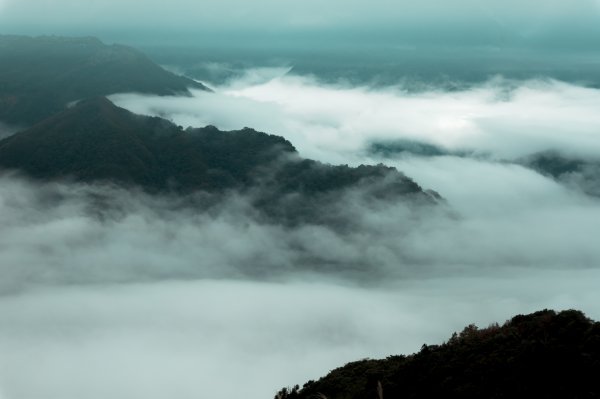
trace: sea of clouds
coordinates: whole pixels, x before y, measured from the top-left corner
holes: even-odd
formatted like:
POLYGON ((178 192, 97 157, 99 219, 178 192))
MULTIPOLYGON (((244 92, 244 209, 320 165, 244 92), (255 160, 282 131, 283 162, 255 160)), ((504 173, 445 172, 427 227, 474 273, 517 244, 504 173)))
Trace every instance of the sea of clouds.
POLYGON ((438 191, 447 200, 443 206, 416 209, 399 202, 381 206, 344 196, 336 208, 353 220, 354 230, 320 225, 283 226, 262 220, 249 210, 248 198, 234 195, 208 212, 199 212, 182 197, 155 196, 111 186, 32 182, 12 173, 0 176, 0 399, 97 398, 232 397, 269 398, 281 387, 317 378, 350 360, 417 351, 423 343, 440 343, 469 323, 485 325, 540 308, 579 308, 595 319, 600 318, 599 296, 595 282, 600 278, 599 200, 514 162, 522 156, 551 149, 590 160, 600 156, 599 90, 551 80, 509 81, 499 78, 479 86, 452 92, 434 88, 415 93, 398 86, 379 89, 320 83, 316 78, 290 75, 288 68, 255 71, 215 88, 215 93, 194 92, 192 97, 159 97, 125 94, 110 97, 117 104, 138 113, 163 116, 185 127, 212 124, 224 130, 248 126, 289 139, 302 156, 336 164, 389 163, 425 187, 438 191), (407 139, 434 144, 450 150, 467 150, 475 156, 402 156, 383 160, 367 150, 371 142, 407 139))

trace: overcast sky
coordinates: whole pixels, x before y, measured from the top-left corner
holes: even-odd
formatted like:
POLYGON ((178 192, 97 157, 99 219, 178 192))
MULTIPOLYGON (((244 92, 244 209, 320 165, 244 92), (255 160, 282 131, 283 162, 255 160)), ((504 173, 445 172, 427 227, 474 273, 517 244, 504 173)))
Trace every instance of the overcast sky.
POLYGON ((113 35, 117 32, 164 35, 166 31, 174 35, 198 32, 249 32, 266 35, 337 33, 343 37, 350 32, 367 36, 392 38, 401 41, 443 42, 447 40, 495 44, 519 41, 574 45, 593 45, 597 40, 600 29, 600 0, 574 0, 567 2, 555 0, 485 0, 423 0, 418 2, 403 0, 290 0, 286 1, 278 0, 173 0, 168 2, 157 0, 0 0, 0 33, 60 34, 71 33, 113 35))

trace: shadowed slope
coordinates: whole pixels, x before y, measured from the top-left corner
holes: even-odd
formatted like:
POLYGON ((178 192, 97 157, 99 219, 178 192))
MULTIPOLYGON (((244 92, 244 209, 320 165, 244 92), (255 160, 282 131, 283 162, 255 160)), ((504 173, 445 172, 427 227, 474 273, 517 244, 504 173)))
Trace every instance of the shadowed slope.
POLYGON ((336 203, 349 191, 358 190, 364 199, 393 201, 397 199, 421 199, 431 204, 438 198, 423 191, 420 186, 395 169, 383 165, 351 167, 346 165, 334 166, 300 158, 292 144, 283 138, 246 128, 238 131, 223 132, 212 126, 185 130, 161 118, 136 115, 115 105, 105 98, 95 98, 84 101, 26 130, 0 141, 0 168, 19 171, 34 178, 45 180, 66 180, 89 183, 108 182, 128 187, 138 187, 152 193, 174 192, 184 194, 199 191, 215 194, 233 190, 247 195, 255 206, 279 220, 298 221, 307 219, 322 220, 331 217, 323 208, 336 203))
POLYGON ((306 383, 302 389, 285 389, 277 396, 282 399, 316 398, 324 395, 329 399, 358 399, 377 398, 379 389, 384 398, 576 398, 599 398, 600 394, 597 378, 600 372, 600 323, 589 320, 580 312, 574 310, 559 312, 544 310, 533 314, 516 316, 502 326, 494 325, 481 330, 471 325, 442 345, 424 345, 419 353, 408 356, 392 356, 382 360, 361 360, 332 371, 324 378, 306 383))
POLYGON ((94 38, 80 38, 5 36, 0 35, 0 120, 11 124, 30 125, 63 110, 68 103, 79 99, 122 92, 136 92, 162 95, 189 94, 188 88, 209 90, 204 86, 190 79, 178 76, 166 71, 154 63, 142 53, 130 47, 119 45, 106 45, 94 38))
POLYGON ((568 186, 579 190, 591 196, 600 197, 600 160, 597 158, 587 158, 563 154, 557 151, 545 151, 528 156, 518 160, 521 164, 534 170, 544 175, 551 177, 568 186))

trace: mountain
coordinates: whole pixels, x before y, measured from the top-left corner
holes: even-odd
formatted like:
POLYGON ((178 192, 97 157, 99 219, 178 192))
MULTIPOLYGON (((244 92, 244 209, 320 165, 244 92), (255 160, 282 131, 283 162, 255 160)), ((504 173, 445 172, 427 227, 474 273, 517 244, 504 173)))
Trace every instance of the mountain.
POLYGON ((81 102, 29 128, 0 141, 0 169, 17 170, 35 179, 76 181, 85 183, 108 182, 127 187, 139 187, 150 193, 173 193, 186 194, 200 191, 212 194, 219 194, 234 190, 252 197, 255 206, 275 218, 290 221, 330 218, 324 207, 336 202, 348 191, 357 190, 359 194, 375 200, 419 199, 432 204, 440 198, 434 193, 425 191, 417 184, 395 169, 384 165, 351 167, 346 165, 334 166, 301 158, 292 144, 283 138, 246 128, 237 131, 223 132, 212 126, 184 129, 160 118, 137 115, 116 106, 105 98, 93 98, 81 102))
POLYGON ((591 196, 600 197, 600 160, 566 155, 556 151, 545 151, 522 158, 517 162, 540 173, 553 178, 558 181, 570 187, 575 188, 591 196))
POLYGON ((171 73, 161 68, 139 51, 123 45, 106 45, 96 38, 69 38, 49 36, 34 37, 0 35, 0 120, 9 124, 27 126, 40 121, 64 109, 68 103, 85 98, 107 95, 122 92, 136 92, 160 95, 189 94, 189 88, 208 90, 205 86, 195 81, 171 73))
MULTIPOLYGON (((578 156, 572 154, 568 155, 556 150, 549 150, 531 154, 520 158, 498 161, 508 164, 516 164, 526 167, 555 180, 568 187, 594 197, 600 197, 600 159, 596 158, 578 156)), ((467 150, 448 150, 433 144, 411 140, 399 139, 377 141, 370 143, 366 149, 367 153, 382 159, 394 159, 408 156, 427 157, 433 157, 448 156, 479 159, 490 159, 489 154, 467 150)))
POLYGON ((572 310, 559 312, 546 310, 526 315, 517 315, 500 327, 496 324, 482 330, 471 324, 459 334, 454 334, 446 343, 439 345, 424 345, 419 353, 408 356, 392 356, 382 360, 360 360, 334 370, 318 381, 310 381, 302 387, 281 390, 275 398, 284 399, 324 398, 331 399, 404 398, 548 398, 600 398, 600 388, 597 379, 600 372, 600 323, 592 321, 579 311, 572 310))
POLYGON ((173 189, 188 191, 203 189, 212 190, 231 187, 248 178, 244 174, 255 165, 272 161, 281 154, 273 150, 277 145, 283 151, 294 151, 293 146, 281 138, 252 132, 233 132, 221 135, 217 128, 191 129, 187 131, 161 118, 139 116, 116 106, 105 98, 93 98, 80 103, 0 142, 0 166, 6 169, 18 169, 33 177, 43 179, 69 179, 86 182, 107 180, 124 184, 138 185, 150 191, 173 189), (233 155, 234 146, 238 147, 238 154, 233 155))
POLYGON ((427 157, 453 155, 453 153, 438 146, 433 144, 410 140, 402 139, 396 139, 398 140, 382 141, 377 141, 370 144, 367 150, 369 154, 371 154, 386 158, 392 158, 407 155, 413 155, 427 157))

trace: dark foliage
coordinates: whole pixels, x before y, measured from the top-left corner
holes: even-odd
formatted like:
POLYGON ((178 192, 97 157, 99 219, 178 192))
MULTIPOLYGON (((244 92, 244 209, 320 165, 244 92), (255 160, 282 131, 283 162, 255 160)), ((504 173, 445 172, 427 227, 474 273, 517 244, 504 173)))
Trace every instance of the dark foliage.
POLYGON ((520 160, 520 163, 540 173, 553 178, 562 183, 580 190, 589 195, 600 197, 600 160, 567 155, 554 151, 547 151, 545 152, 537 153, 520 160))
POLYGON ((355 189, 364 197, 382 200, 417 198, 431 203, 440 198, 431 193, 426 193, 414 182, 395 169, 383 165, 351 167, 347 166, 333 166, 299 157, 294 147, 284 138, 259 132, 248 128, 237 131, 223 132, 212 126, 185 130, 161 118, 136 115, 117 107, 105 98, 95 98, 84 101, 30 128, 0 141, 0 168, 18 170, 34 178, 46 180, 68 180, 82 182, 107 182, 139 187, 151 193, 166 192, 184 194, 200 191, 217 194, 236 190, 253 199, 256 208, 278 220, 294 223, 308 220, 325 223, 337 221, 336 213, 322 212, 323 208, 340 200, 343 194, 355 189))
POLYGON ((405 155, 409 154, 428 157, 431 156, 453 155, 451 152, 433 144, 409 140, 405 140, 399 139, 400 140, 374 142, 369 146, 368 151, 370 153, 385 157, 391 157, 405 155))
POLYGON ((585 162, 581 160, 569 158, 553 151, 547 151, 549 152, 538 153, 526 158, 524 161, 527 165, 535 170, 553 177, 558 178, 563 175, 580 171, 584 165, 585 162))
POLYGON ((394 140, 389 140, 372 142, 366 150, 371 154, 386 158, 394 158, 408 155, 412 155, 424 157, 453 156, 460 157, 479 157, 486 154, 479 154, 471 150, 451 150, 429 143, 405 139, 398 139, 394 140))
POLYGON ((228 189, 249 182, 254 166, 272 163, 284 153, 291 153, 295 151, 292 145, 282 138, 261 133, 248 129, 231 132, 222 132, 213 127, 185 130, 161 118, 136 115, 117 107, 105 98, 94 98, 80 103, 26 130, 0 141, 0 166, 6 169, 18 169, 33 177, 43 179, 67 179, 86 182, 106 180, 124 184, 136 184, 149 191, 173 190, 187 192, 197 190, 211 191, 228 189))
POLYGON ((424 398, 600 398, 598 379, 600 372, 600 323, 591 321, 578 311, 573 310, 558 312, 545 310, 527 315, 519 315, 506 322, 503 326, 493 325, 483 329, 470 325, 441 345, 424 345, 419 353, 408 356, 392 356, 382 360, 365 360, 354 362, 333 371, 321 380, 307 382, 303 388, 284 389, 277 394, 280 399, 318 398, 323 395, 330 399, 424 398))
POLYGON ((143 54, 135 49, 120 45, 106 45, 94 38, 79 38, 4 36, 0 35, 0 120, 10 124, 23 125, 27 126, 40 121, 64 109, 67 104, 80 99, 122 92, 135 92, 165 95, 180 93, 189 93, 188 88, 206 89, 204 86, 192 80, 178 76, 166 71, 154 63, 143 54))

